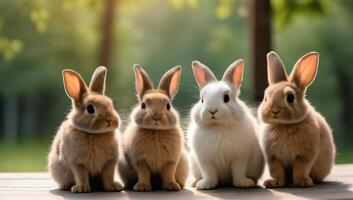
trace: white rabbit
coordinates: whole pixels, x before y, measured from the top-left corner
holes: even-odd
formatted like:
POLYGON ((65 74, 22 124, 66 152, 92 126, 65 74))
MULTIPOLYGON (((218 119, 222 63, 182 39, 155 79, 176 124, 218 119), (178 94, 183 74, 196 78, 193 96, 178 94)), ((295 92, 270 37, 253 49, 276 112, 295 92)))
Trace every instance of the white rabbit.
POLYGON ((256 185, 263 172, 264 166, 264 159, 258 138, 257 131, 258 125, 256 120, 245 103, 238 99, 243 73, 243 60, 240 59, 231 64, 225 72, 221 81, 217 81, 216 77, 208 67, 197 61, 192 62, 192 67, 194 75, 200 89, 200 99, 194 106, 191 111, 191 120, 187 134, 190 151, 190 158, 192 167, 192 171, 195 178, 193 185, 198 189, 212 189, 219 186, 252 187, 256 185))

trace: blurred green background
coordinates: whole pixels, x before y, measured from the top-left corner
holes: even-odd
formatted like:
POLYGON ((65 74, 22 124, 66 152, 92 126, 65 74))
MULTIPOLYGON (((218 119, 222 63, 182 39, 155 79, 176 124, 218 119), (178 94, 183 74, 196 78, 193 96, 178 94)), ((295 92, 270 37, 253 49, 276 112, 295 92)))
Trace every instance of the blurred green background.
MULTIPOLYGON (((191 71, 190 63, 194 60, 200 60, 211 68, 219 78, 228 65, 238 58, 245 58, 245 72, 241 98, 251 105, 255 107, 252 77, 254 73, 249 54, 251 51, 249 17, 252 13, 247 0, 119 0, 114 3, 110 0, 0 0, 0 171, 46 171, 46 157, 52 139, 58 127, 69 111, 71 103, 63 90, 61 72, 64 68, 71 68, 81 73, 87 82, 96 67, 103 64, 108 66, 107 94, 114 99, 116 108, 126 123, 130 109, 136 102, 132 64, 138 63, 145 67, 156 84, 167 69, 180 64, 183 68, 180 90, 176 97, 174 104, 182 114, 184 129, 189 110, 198 97, 198 90, 191 71)), ((308 52, 315 51, 320 52, 320 62, 319 71, 315 82, 308 90, 308 98, 317 109, 326 117, 333 129, 338 152, 337 163, 346 163, 353 162, 353 85, 353 74, 353 0, 291 0, 271 0, 272 49, 278 51, 289 71, 298 58, 308 52)))

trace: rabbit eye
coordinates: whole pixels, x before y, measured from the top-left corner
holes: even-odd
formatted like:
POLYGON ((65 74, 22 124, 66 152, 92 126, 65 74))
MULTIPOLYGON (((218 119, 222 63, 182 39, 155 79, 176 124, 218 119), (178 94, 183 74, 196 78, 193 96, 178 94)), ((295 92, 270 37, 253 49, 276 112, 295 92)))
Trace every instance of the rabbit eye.
POLYGON ((201 100, 201 103, 205 102, 204 101, 203 97, 201 100))
POLYGON ((167 110, 170 110, 171 106, 169 102, 166 106, 167 110))
POLYGON ((91 114, 95 113, 95 109, 93 105, 91 104, 89 104, 86 109, 89 114, 91 114))
POLYGON ((146 104, 143 102, 142 101, 141 108, 144 109, 146 108, 146 104))
POLYGON ((228 94, 227 94, 225 95, 224 96, 224 101, 225 103, 229 102, 230 98, 228 94))
POLYGON ((292 94, 288 94, 286 99, 289 104, 290 102, 290 104, 294 102, 294 95, 292 94))

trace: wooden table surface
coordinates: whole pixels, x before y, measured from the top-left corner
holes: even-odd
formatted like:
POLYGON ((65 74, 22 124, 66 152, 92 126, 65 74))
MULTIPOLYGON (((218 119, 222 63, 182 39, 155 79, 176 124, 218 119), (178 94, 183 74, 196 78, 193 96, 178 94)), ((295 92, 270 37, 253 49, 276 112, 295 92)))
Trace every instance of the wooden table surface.
MULTIPOLYGON (((48 173, 0 173, 0 200, 25 199, 44 200, 55 199, 142 199, 228 199, 304 199, 353 199, 353 164, 351 165, 336 165, 325 183, 309 188, 292 188, 270 189, 261 188, 263 187, 247 189, 225 188, 205 191, 200 191, 189 187, 179 192, 156 191, 150 192, 140 192, 126 191, 114 193, 103 192, 99 192, 80 194, 75 194, 68 191, 63 191, 56 189, 56 184, 53 182, 48 173)), ((260 183, 269 175, 266 172, 260 183)))

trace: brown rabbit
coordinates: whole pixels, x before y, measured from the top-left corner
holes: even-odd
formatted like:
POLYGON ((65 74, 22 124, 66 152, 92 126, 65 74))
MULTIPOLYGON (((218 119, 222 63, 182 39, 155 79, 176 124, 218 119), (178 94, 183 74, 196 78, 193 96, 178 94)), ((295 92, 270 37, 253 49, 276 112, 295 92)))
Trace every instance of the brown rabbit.
POLYGON ((159 84, 158 89, 154 89, 151 81, 147 73, 139 65, 134 65, 137 94, 139 98, 139 103, 132 111, 130 123, 122 136, 121 145, 124 155, 120 156, 118 167, 119 173, 126 188, 132 188, 136 191, 149 191, 158 184, 151 184, 151 179, 154 180, 158 179, 157 183, 161 183, 163 189, 168 190, 180 190, 184 187, 186 179, 188 175, 188 162, 184 147, 184 140, 183 133, 179 124, 179 117, 177 112, 173 107, 171 102, 178 89, 181 70, 180 66, 175 67, 164 74, 159 84))
POLYGON ((119 127, 120 120, 118 115, 113 106, 111 99, 104 95, 105 89, 106 71, 106 67, 98 67, 93 74, 89 87, 88 88, 79 74, 72 70, 63 70, 63 78, 65 90, 67 94, 72 100, 72 109, 67 118, 61 125, 54 139, 48 158, 48 168, 53 178, 58 184, 60 189, 71 189, 72 192, 91 192, 91 187, 90 180, 98 180, 100 187, 107 191, 121 191, 123 188, 121 184, 114 181, 114 176, 118 155, 118 145, 115 134, 116 129, 119 127))
POLYGON ((298 60, 289 76, 287 76, 284 65, 278 55, 274 51, 267 54, 268 70, 268 76, 269 86, 266 90, 264 99, 260 106, 258 115, 264 126, 264 132, 263 141, 266 158, 272 178, 264 182, 264 187, 282 187, 286 185, 292 184, 299 187, 306 187, 313 186, 313 183, 322 182, 329 173, 334 163, 335 157, 335 147, 331 129, 322 115, 315 110, 305 98, 305 93, 307 88, 314 80, 317 72, 319 57, 318 53, 314 52, 306 54, 298 60))

